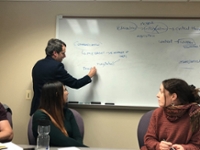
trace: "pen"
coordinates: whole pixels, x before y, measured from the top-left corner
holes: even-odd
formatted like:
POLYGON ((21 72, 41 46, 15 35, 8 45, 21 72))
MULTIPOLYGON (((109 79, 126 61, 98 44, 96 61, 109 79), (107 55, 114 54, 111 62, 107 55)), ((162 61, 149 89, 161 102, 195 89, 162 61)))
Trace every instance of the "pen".
MULTIPOLYGON (((177 150, 175 148, 171 147, 170 146, 170 150, 177 150)), ((164 138, 163 141, 166 141, 167 142, 164 138)))

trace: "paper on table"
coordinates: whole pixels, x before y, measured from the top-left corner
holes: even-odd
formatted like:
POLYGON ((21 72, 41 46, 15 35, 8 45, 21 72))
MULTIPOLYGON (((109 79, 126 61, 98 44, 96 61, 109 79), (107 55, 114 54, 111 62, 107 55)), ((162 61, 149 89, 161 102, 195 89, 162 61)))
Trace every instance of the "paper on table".
POLYGON ((0 143, 0 150, 2 149, 6 149, 7 148, 4 144, 0 143))
POLYGON ((15 144, 11 142, 6 142, 8 143, 1 143, 0 145, 3 145, 7 147, 7 149, 5 150, 22 150, 24 149, 15 144))
POLYGON ((75 147, 68 147, 64 148, 59 148, 56 150, 81 150, 79 148, 75 147))

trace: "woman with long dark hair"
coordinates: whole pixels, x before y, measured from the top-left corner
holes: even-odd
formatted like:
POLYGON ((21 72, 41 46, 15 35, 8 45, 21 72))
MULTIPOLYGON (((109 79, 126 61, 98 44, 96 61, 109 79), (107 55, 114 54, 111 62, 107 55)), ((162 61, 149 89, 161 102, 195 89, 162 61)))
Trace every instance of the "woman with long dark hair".
POLYGON ((68 109, 65 105, 66 101, 67 103, 68 92, 66 88, 61 82, 57 81, 53 82, 49 82, 45 84, 44 85, 41 92, 41 96, 39 108, 35 113, 34 112, 32 126, 34 137, 37 138, 38 132, 37 134, 38 120, 40 120, 45 119, 50 120, 50 130, 51 130, 49 134, 50 136, 50 146, 65 147, 69 146, 84 147, 83 140, 81 135, 77 124, 73 114, 70 109, 68 109))

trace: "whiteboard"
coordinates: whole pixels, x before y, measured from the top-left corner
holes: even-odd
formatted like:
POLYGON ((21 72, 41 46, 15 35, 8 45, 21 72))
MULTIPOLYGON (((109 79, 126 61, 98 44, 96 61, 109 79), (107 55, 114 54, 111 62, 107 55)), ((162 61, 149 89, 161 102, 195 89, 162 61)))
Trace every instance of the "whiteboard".
POLYGON ((62 40, 67 44, 66 57, 63 62, 68 72, 73 76, 77 78, 80 78, 87 74, 92 66, 96 66, 98 75, 93 78, 93 82, 77 90, 68 88, 69 94, 69 101, 78 101, 78 104, 85 105, 91 104, 91 102, 100 102, 100 105, 105 105, 105 103, 113 103, 117 106, 153 107, 158 107, 158 101, 156 96, 159 90, 160 85, 163 80, 169 78, 181 78, 185 80, 190 84, 194 84, 196 87, 200 87, 200 19, 178 19, 126 18, 101 18, 71 17, 67 17, 60 15, 57 16, 56 33, 56 37, 62 40))

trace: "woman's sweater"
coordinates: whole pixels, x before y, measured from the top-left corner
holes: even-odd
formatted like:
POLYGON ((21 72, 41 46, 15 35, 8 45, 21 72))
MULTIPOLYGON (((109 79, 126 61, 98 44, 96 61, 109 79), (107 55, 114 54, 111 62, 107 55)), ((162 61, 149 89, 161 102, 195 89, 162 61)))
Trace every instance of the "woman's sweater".
POLYGON ((181 144, 184 148, 186 150, 200 150, 200 131, 194 132, 193 134, 191 123, 190 124, 189 110, 180 118, 174 122, 170 122, 166 117, 166 115, 163 108, 161 107, 156 109, 155 109, 150 120, 149 126, 146 134, 144 138, 144 143, 146 146, 141 147, 141 150, 159 150, 159 143, 163 140, 165 140, 172 143, 173 144, 181 144))
POLYGON ((38 136, 37 130, 38 124, 38 120, 42 119, 46 119, 50 120, 50 134, 49 132, 50 138, 50 146, 63 147, 73 146, 80 147, 87 147, 83 144, 83 140, 82 138, 77 124, 73 114, 70 109, 66 108, 63 109, 65 119, 64 121, 64 125, 67 132, 69 136, 68 137, 63 134, 60 129, 55 126, 51 121, 48 115, 41 111, 42 110, 37 110, 34 114, 33 116, 32 127, 34 137, 37 139, 37 134, 38 136))

